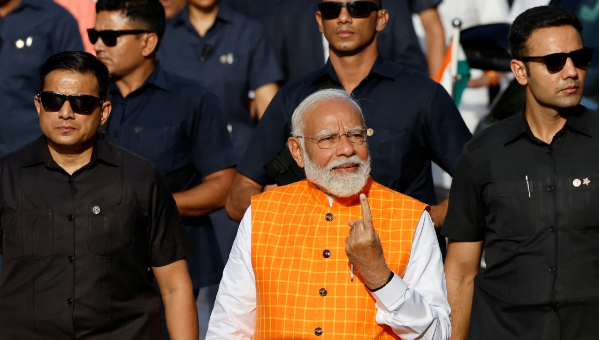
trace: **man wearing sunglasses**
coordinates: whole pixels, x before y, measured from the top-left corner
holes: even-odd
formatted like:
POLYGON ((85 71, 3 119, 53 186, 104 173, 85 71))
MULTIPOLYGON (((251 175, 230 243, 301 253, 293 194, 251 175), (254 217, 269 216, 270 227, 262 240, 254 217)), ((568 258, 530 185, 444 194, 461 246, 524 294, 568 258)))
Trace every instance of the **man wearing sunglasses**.
MULTIPOLYGON (((369 142, 373 165, 373 175, 381 184, 416 198, 431 205, 436 203, 430 161, 434 161, 451 175, 462 148, 471 136, 453 102, 444 89, 421 73, 392 62, 378 54, 378 33, 384 29, 389 19, 389 13, 376 1, 338 1, 326 0, 318 4, 316 17, 320 30, 329 42, 330 58, 324 67, 282 88, 273 99, 259 124, 237 169, 237 174, 228 196, 226 208, 231 219, 240 220, 250 203, 250 197, 261 192, 269 182, 264 166, 276 157, 278 152, 283 149, 290 134, 290 120, 292 111, 304 98, 320 89, 334 87, 343 88, 354 96, 362 106, 369 129, 369 142)), ((442 226, 446 208, 445 203, 432 207, 433 220, 438 228, 442 226)))
MULTIPOLYGON (((117 144, 150 160, 164 176, 172 192, 187 229, 194 242, 195 250, 187 257, 192 281, 201 301, 204 293, 213 292, 207 301, 213 301, 224 266, 213 227, 207 215, 224 206, 227 191, 233 178, 236 159, 219 101, 215 96, 199 83, 163 70, 155 58, 165 27, 164 9, 159 0, 99 0, 96 7, 97 15, 95 28, 89 31, 89 36, 96 50, 98 58, 108 67, 112 81, 109 88, 113 107, 111 118, 106 129, 106 137, 117 144)), ((212 307, 212 302, 200 310, 206 322, 212 307)))
POLYGON ((512 58, 511 69, 518 82, 525 87, 526 99, 522 112, 486 129, 467 144, 457 166, 450 194, 451 200, 443 234, 450 239, 445 266, 449 299, 452 309, 453 339, 597 339, 596 321, 599 317, 599 297, 596 284, 599 280, 598 226, 599 176, 599 114, 580 105, 587 70, 592 58, 592 50, 584 47, 581 35, 582 26, 575 14, 568 10, 555 7, 541 6, 523 12, 513 23, 509 35, 512 58), (487 267, 480 269, 482 249, 487 267))
POLYGON ((41 91, 33 97, 43 135, 33 142, 3 158, 0 162, 0 214, 4 271, 0 281, 0 339, 97 339, 160 340, 160 308, 162 300, 166 308, 167 322, 173 339, 198 339, 196 312, 192 286, 185 258, 193 246, 185 230, 174 201, 164 180, 150 162, 113 144, 97 138, 97 128, 107 122, 112 104, 106 100, 109 78, 107 68, 90 53, 68 50, 52 56, 43 64, 39 75, 41 91), (159 291, 153 286, 153 276, 158 283, 159 291))

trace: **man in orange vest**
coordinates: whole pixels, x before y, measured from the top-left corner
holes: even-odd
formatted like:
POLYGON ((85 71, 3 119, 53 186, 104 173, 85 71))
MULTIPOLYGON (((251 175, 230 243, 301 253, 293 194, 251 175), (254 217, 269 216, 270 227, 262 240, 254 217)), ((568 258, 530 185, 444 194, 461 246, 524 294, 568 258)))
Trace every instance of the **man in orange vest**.
POLYGON ((329 89, 313 93, 297 107, 292 118, 293 137, 288 138, 289 148, 295 160, 305 171, 307 180, 274 189, 253 197, 250 208, 246 211, 222 278, 209 326, 207 339, 307 339, 325 335, 331 339, 448 339, 451 331, 441 255, 427 205, 384 187, 370 179, 370 158, 366 141, 368 133, 359 105, 343 90, 329 89))

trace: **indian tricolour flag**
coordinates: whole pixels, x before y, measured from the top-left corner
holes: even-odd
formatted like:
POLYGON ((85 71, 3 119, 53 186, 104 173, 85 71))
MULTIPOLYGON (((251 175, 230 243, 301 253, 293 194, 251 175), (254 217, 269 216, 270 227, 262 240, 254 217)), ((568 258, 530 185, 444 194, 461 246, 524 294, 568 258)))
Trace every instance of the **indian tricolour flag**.
POLYGON ((438 72, 434 79, 444 87, 454 100, 455 106, 459 106, 460 101, 462 94, 465 89, 470 78, 470 69, 464 51, 459 43, 460 29, 459 25, 454 24, 454 32, 453 37, 445 57, 441 68, 438 72))

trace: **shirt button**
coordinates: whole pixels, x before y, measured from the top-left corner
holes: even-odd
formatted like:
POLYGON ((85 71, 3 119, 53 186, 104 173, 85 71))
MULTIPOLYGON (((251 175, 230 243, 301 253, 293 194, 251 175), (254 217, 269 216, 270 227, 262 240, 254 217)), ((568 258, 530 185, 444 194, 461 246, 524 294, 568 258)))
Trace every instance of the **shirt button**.
POLYGON ((138 134, 142 132, 142 128, 141 126, 137 126, 134 128, 134 132, 137 134, 138 134))
POLYGON ((334 218, 333 214, 329 213, 328 212, 325 216, 326 221, 330 221, 329 222, 333 220, 334 218))
POLYGON ((68 215, 67 216, 68 221, 73 221, 74 218, 73 215, 70 214, 68 215))
POLYGON ((73 181, 71 177, 69 177, 67 181, 69 182, 67 183, 72 183, 72 181, 73 181))
POLYGON ((548 148, 546 151, 547 154, 550 155, 554 152, 553 151, 552 148, 548 148))
POLYGON ((329 258, 331 256, 331 252, 328 250, 324 250, 322 254, 324 258, 329 258))
POLYGON ((318 327, 316 328, 315 328, 314 332, 316 336, 320 336, 324 333, 323 332, 322 328, 318 327))
POLYGON ((66 301, 68 305, 71 305, 73 303, 73 299, 72 298, 68 298, 66 301))
POLYGON ((551 266, 550 268, 549 266, 549 271, 550 273, 554 273, 556 270, 557 269, 553 266, 551 266))
POLYGON ((552 186, 550 186, 547 188, 548 192, 553 192, 554 191, 554 187, 552 186))
POLYGON ((323 297, 325 297, 327 294, 328 293, 326 289, 325 288, 321 288, 319 291, 319 295, 323 297))
POLYGON ((553 312, 557 312, 557 308, 554 304, 552 307, 551 305, 551 311, 553 312))
POLYGON ((556 227, 554 226, 552 226, 548 229, 552 232, 555 232, 556 231, 556 227))
POLYGON ((70 264, 71 263, 75 260, 74 259, 73 256, 68 256, 67 258, 70 264))

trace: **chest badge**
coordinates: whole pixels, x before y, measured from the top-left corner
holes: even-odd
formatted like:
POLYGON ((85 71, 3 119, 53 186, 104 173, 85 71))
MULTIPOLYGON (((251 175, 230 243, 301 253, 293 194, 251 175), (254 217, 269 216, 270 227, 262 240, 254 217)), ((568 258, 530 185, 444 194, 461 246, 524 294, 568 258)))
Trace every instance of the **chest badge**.
POLYGON ((572 184, 573 184, 574 187, 580 187, 580 186, 582 183, 580 179, 574 179, 572 184))
POLYGON ((588 177, 583 179, 583 184, 587 186, 589 185, 591 181, 590 181, 588 177))
POLYGON ((96 215, 100 213, 100 207, 98 206, 94 206, 92 209, 93 214, 97 214, 96 215))
POLYGON ((373 135, 374 134, 374 130, 372 128, 368 128, 367 131, 367 136, 369 137, 373 135))
POLYGON ((222 64, 233 64, 234 60, 234 56, 233 53, 229 53, 227 54, 221 55, 219 59, 222 64))

